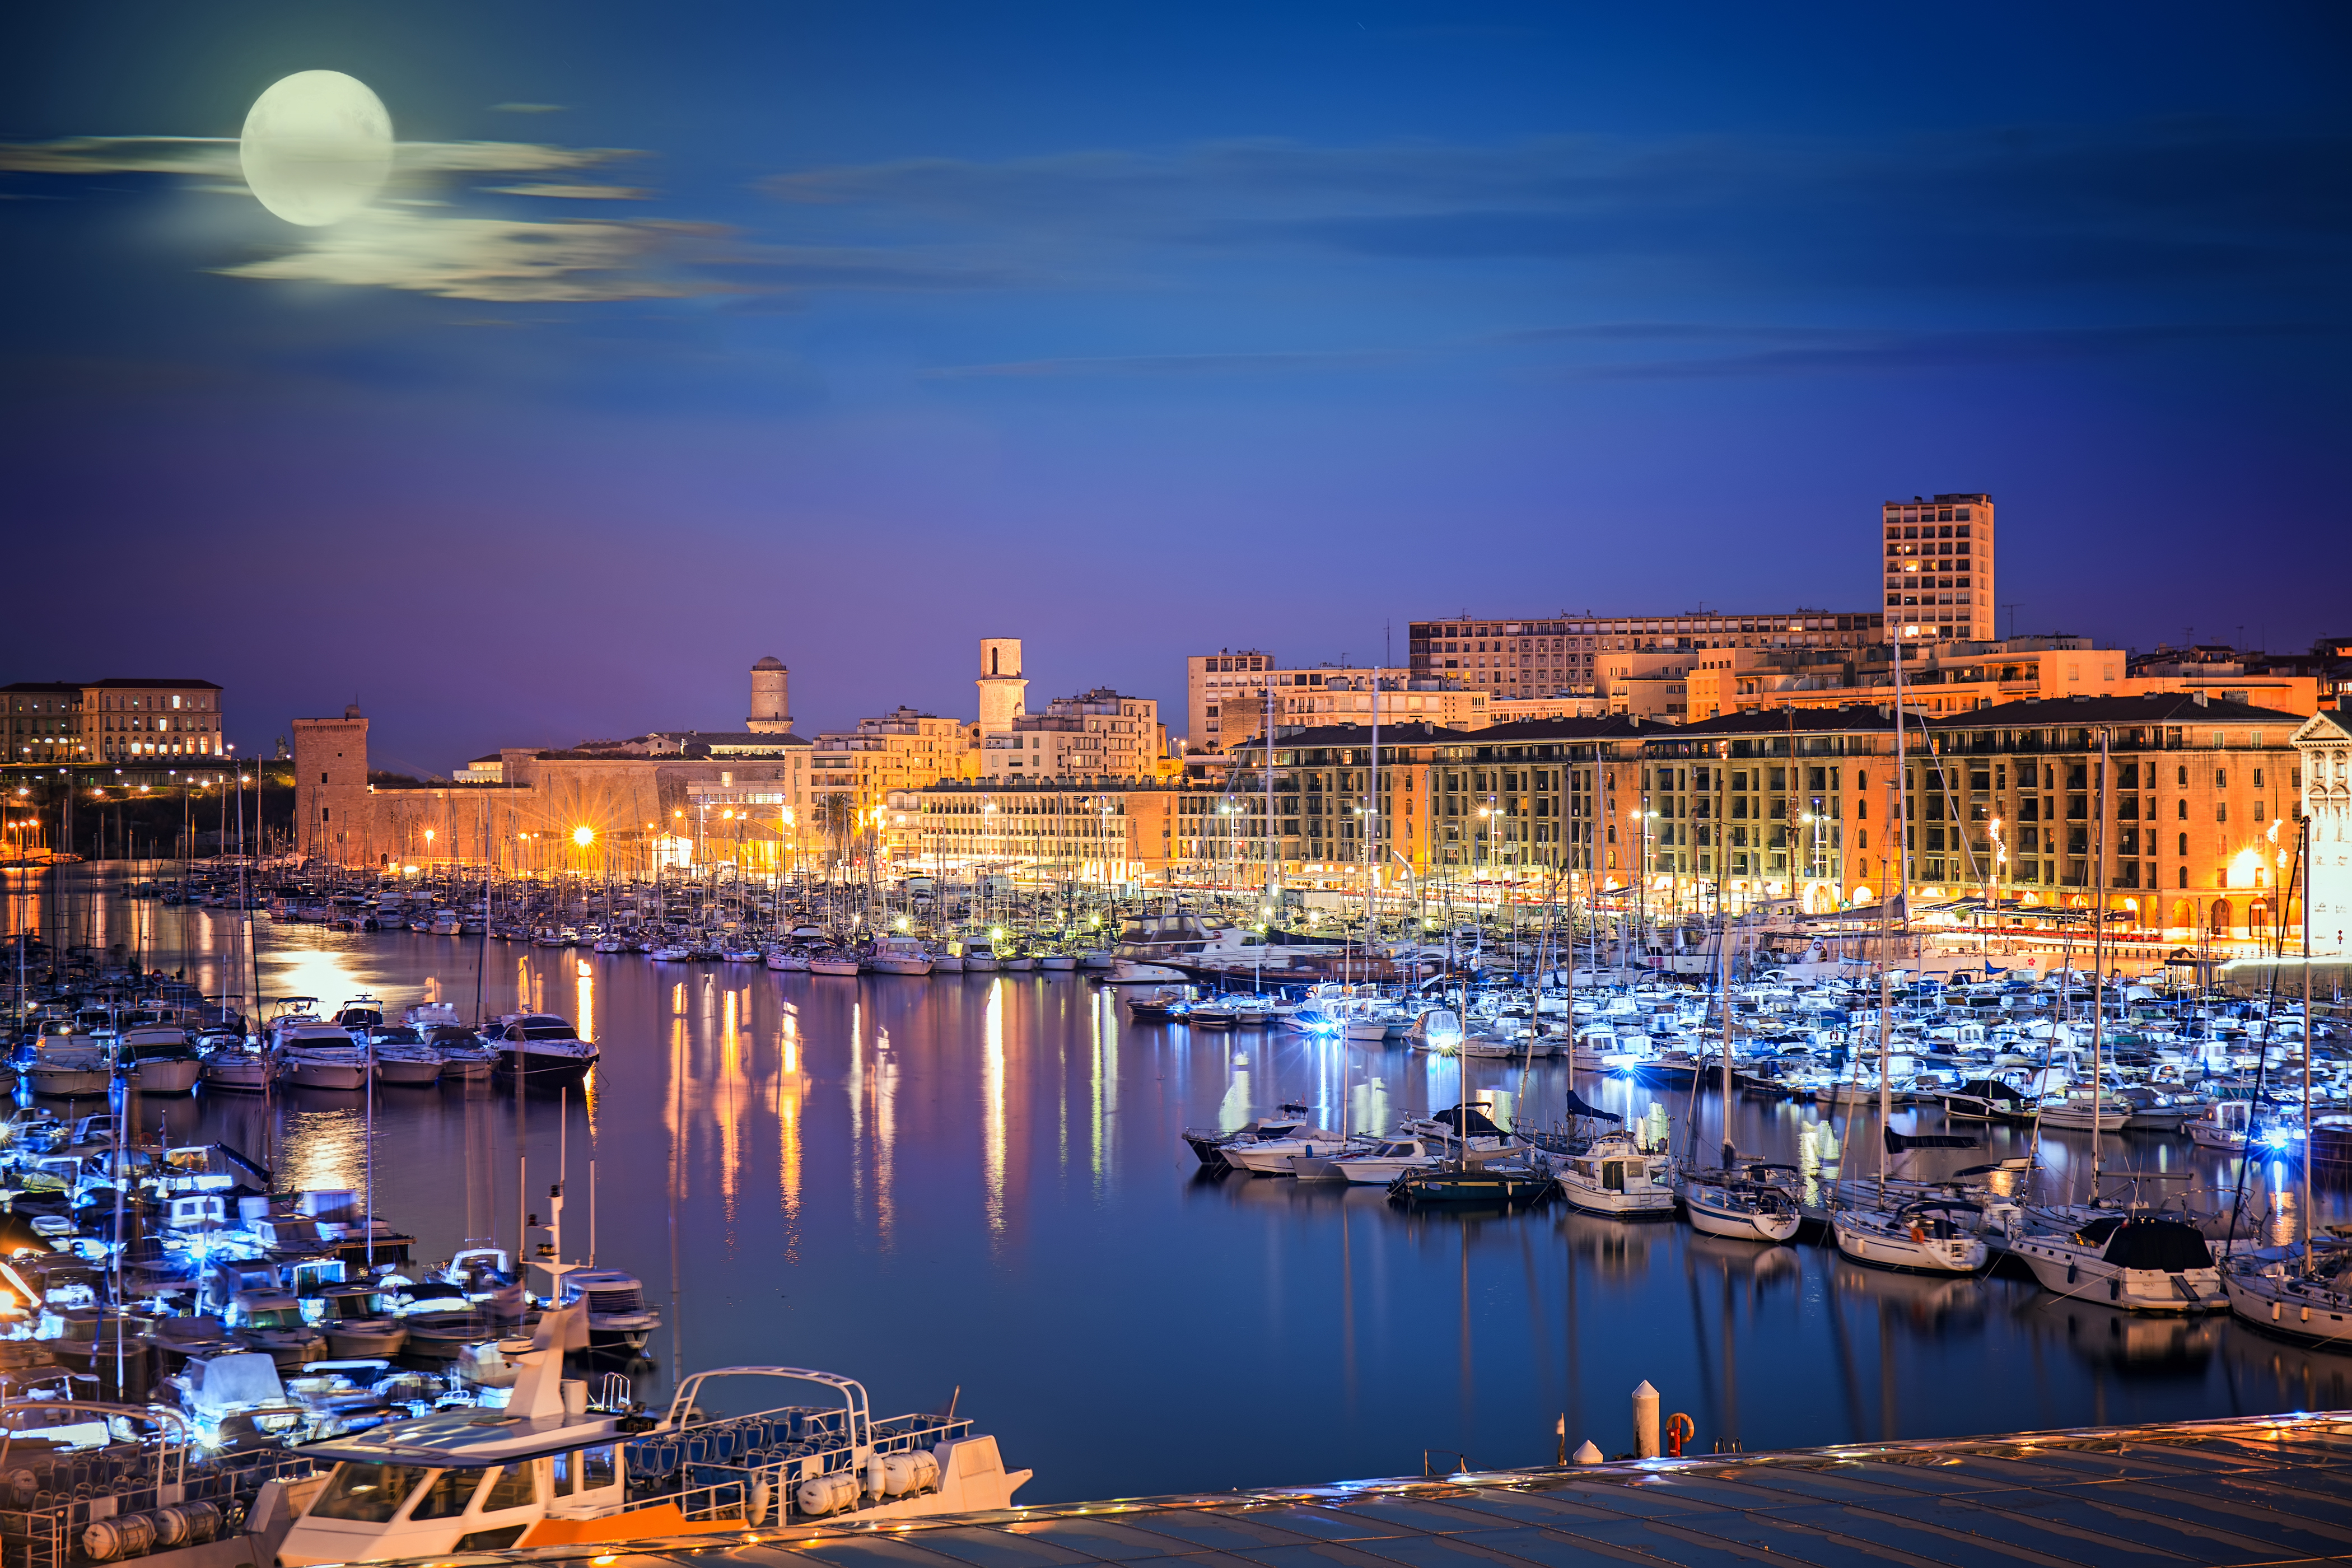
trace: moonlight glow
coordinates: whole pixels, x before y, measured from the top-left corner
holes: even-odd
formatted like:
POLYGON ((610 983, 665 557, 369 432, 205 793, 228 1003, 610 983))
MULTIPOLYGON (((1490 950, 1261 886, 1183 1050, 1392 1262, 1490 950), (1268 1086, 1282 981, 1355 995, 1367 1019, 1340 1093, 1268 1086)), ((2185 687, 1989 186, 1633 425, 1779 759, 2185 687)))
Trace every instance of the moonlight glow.
POLYGON ((367 86, 344 73, 330 70, 307 70, 280 79, 256 100, 244 124, 239 145, 240 164, 249 189, 268 210, 287 222, 310 227, 334 224, 364 208, 387 179, 393 160, 393 130, 384 106, 367 86))

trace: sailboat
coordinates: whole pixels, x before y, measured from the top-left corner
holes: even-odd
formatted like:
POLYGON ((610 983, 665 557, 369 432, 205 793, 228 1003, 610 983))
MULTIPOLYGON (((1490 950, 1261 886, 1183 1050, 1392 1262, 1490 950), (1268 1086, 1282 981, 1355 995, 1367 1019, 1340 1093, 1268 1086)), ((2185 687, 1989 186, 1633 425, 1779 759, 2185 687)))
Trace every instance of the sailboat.
POLYGON ((1722 1237, 1777 1244, 1792 1240, 1802 1224, 1802 1210, 1793 1194, 1769 1178, 1769 1172, 1795 1170, 1791 1165, 1752 1162, 1723 1170, 1695 1173, 1686 1179, 1683 1190, 1684 1207, 1693 1227, 1701 1233, 1722 1237))

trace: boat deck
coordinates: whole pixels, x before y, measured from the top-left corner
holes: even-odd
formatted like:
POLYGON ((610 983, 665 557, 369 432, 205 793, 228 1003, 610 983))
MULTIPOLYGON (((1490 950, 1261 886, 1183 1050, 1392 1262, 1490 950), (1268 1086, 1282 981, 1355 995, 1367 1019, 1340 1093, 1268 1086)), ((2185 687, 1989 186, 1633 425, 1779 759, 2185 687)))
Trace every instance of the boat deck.
POLYGON ((634 1568, 731 1561, 763 1568, 810 1559, 839 1568, 1081 1568, 1097 1563, 1155 1568, 1475 1568, 1818 1564, 1822 1568, 1952 1565, 1956 1568, 2153 1568, 2342 1559, 2352 1548, 2352 1411, 1571 1467, 1027 1509, 859 1527, 825 1525, 499 1553, 498 1557, 634 1568))

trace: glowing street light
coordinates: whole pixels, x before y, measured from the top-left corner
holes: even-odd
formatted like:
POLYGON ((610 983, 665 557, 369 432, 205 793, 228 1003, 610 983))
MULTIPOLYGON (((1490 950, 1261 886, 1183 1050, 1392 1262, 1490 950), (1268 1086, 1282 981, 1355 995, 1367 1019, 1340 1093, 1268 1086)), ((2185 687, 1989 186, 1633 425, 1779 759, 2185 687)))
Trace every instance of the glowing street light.
POLYGON ((593 828, 585 825, 575 826, 572 836, 572 841, 577 847, 585 848, 593 843, 594 837, 593 828))

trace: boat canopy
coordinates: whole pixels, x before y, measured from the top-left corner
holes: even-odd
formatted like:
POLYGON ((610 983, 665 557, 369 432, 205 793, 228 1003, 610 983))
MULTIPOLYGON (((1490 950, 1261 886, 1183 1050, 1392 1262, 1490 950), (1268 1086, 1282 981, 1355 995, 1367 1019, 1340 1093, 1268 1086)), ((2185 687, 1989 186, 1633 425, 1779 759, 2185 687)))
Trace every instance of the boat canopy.
POLYGON ((2174 1273, 2214 1268, 2208 1239, 2193 1226, 2180 1220, 2142 1215, 2105 1217, 2086 1223, 2074 1233, 2076 1241, 2087 1246, 2103 1246, 2102 1260, 2122 1268, 2174 1273))

